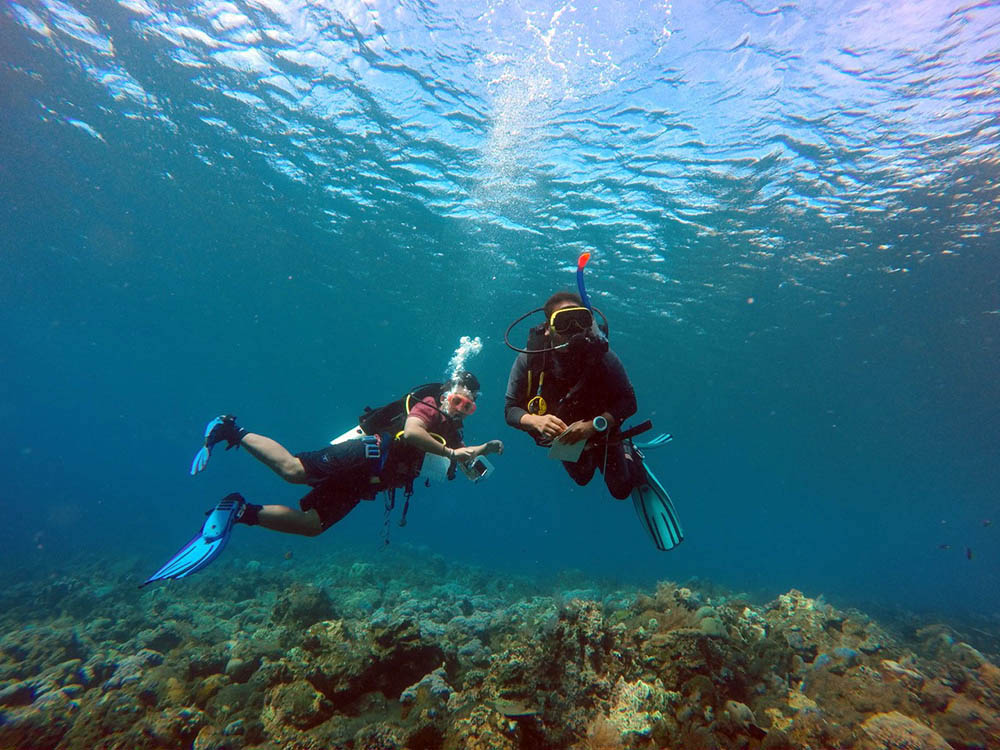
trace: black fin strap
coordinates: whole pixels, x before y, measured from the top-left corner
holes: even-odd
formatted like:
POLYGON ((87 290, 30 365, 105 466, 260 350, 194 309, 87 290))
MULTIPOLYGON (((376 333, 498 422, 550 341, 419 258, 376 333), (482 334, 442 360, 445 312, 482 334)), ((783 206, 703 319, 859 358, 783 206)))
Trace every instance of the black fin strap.
POLYGON ((652 421, 648 419, 628 429, 621 432, 621 438, 624 440, 632 438, 652 429, 652 421))

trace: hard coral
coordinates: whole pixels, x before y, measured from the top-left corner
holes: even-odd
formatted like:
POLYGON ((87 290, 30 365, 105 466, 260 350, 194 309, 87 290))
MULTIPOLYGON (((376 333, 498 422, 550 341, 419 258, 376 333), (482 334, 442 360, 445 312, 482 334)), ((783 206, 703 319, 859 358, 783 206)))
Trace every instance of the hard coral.
POLYGON ((585 737, 572 746, 572 750, 621 750, 625 748, 622 738, 622 733, 616 724, 603 715, 598 715, 587 725, 585 737))
POLYGON ((895 711, 888 713, 880 713, 867 719, 860 727, 865 736, 859 745, 859 750, 951 750, 951 746, 939 735, 931 729, 900 713, 895 711))
POLYGON ((280 597, 273 610, 273 618, 276 623, 295 628, 304 628, 319 621, 329 619, 335 616, 334 606, 328 594, 322 589, 315 586, 308 585, 293 587, 280 597))

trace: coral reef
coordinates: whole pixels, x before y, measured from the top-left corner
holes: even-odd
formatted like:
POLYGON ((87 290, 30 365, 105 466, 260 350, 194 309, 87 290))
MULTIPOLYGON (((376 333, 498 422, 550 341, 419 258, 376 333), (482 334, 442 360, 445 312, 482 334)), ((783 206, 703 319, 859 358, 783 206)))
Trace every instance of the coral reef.
POLYGON ((95 570, 6 586, 0 597, 0 748, 195 748, 199 750, 287 748, 431 749, 600 748, 844 748, 884 750, 1000 747, 1000 671, 987 647, 977 649, 948 625, 923 623, 896 630, 854 610, 844 611, 794 590, 762 605, 707 585, 660 583, 654 592, 608 590, 569 574, 554 587, 535 581, 498 578, 401 547, 375 561, 359 562, 346 554, 303 568, 230 559, 191 579, 136 591, 127 573, 95 570))

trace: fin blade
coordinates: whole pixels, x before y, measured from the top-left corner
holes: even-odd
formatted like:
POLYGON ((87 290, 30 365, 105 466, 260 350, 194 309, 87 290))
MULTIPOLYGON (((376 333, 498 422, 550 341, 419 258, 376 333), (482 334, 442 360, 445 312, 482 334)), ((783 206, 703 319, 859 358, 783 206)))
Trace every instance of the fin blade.
POLYGON ((146 585, 158 580, 177 579, 185 577, 201 570, 217 558, 224 548, 228 539, 228 535, 216 539, 210 542, 205 542, 200 534, 142 584, 146 585))
POLYGON ((201 534, 199 533, 186 544, 151 576, 147 579, 145 583, 149 583, 156 580, 171 577, 171 572, 182 565, 184 560, 190 555, 194 547, 201 539, 201 534))
POLYGON ((193 476, 202 471, 206 468, 210 454, 208 449, 204 446, 199 449, 194 458, 190 470, 190 475, 193 476))
POLYGON ((684 539, 684 534, 677 514, 669 495, 649 469, 644 466, 647 477, 647 481, 633 489, 632 496, 634 508, 638 517, 658 550, 667 551, 679 545, 684 539))
POLYGON ((140 586, 144 586, 158 580, 182 578, 202 570, 220 555, 228 542, 236 517, 240 509, 240 503, 232 501, 230 496, 226 496, 210 513, 200 532, 196 535, 140 586))

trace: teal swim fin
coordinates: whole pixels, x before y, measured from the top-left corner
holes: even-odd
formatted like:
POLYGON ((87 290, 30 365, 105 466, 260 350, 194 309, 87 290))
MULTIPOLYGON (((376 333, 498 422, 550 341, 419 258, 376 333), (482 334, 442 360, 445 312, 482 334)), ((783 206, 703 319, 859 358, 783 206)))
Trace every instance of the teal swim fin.
POLYGON ((645 463, 641 461, 641 454, 635 450, 636 457, 640 459, 645 480, 636 486, 631 493, 634 507, 639 519, 650 535, 655 546, 662 551, 670 550, 680 544, 685 537, 675 509, 669 495, 645 463))
POLYGON ((234 523, 240 516, 246 504, 242 496, 237 493, 233 493, 223 498, 214 509, 210 511, 201 531, 163 566, 143 583, 140 587, 158 580, 183 578, 204 568, 218 557, 226 546, 234 523))

